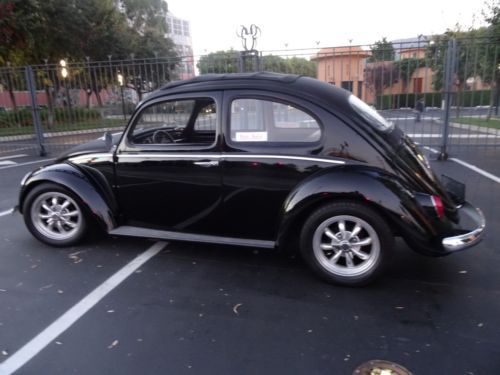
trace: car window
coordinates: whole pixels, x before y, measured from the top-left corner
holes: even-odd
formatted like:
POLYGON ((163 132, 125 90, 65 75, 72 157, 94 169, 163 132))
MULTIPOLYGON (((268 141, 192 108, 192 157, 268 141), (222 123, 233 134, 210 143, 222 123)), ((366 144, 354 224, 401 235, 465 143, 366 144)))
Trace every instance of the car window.
POLYGON ((160 102, 152 104, 143 110, 139 115, 129 134, 129 141, 133 144, 170 144, 209 145, 215 143, 217 116, 216 109, 216 105, 213 99, 209 98, 201 98, 199 99, 186 99, 160 102))
POLYGON ((293 143, 316 142, 321 138, 321 129, 316 119, 302 110, 292 105, 269 100, 255 99, 245 99, 234 99, 231 106, 231 117, 230 126, 231 140, 235 142, 282 142, 293 143))
POLYGON ((383 117, 374 109, 368 105, 360 99, 354 95, 350 95, 348 100, 352 108, 371 125, 377 129, 381 131, 388 131, 393 128, 393 123, 387 120, 383 117))
POLYGON ((214 101, 201 108, 195 122, 194 127, 194 131, 216 131, 216 107, 214 101))

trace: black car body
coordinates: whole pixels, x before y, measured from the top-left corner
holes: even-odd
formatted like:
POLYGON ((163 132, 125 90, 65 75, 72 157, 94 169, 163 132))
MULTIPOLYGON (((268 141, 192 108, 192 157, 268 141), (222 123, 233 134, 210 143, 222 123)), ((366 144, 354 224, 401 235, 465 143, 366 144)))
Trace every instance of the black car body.
POLYGON ((190 80, 172 83, 154 93, 138 105, 123 135, 109 136, 74 149, 59 158, 55 163, 32 172, 23 179, 19 206, 32 233, 42 241, 56 245, 70 245, 82 237, 88 220, 96 220, 109 234, 272 248, 289 248, 291 242, 300 243, 301 250, 308 263, 325 279, 346 284, 364 283, 378 273, 395 236, 402 236, 412 248, 424 254, 440 256, 469 247, 480 241, 485 225, 481 212, 465 202, 463 194, 449 191, 435 175, 421 151, 402 131, 385 120, 349 92, 311 78, 270 73, 206 75, 190 80), (361 267, 374 251, 377 255, 367 267, 361 267), (338 265, 357 272, 336 272, 338 265), (69 236, 58 238, 57 231, 69 236))

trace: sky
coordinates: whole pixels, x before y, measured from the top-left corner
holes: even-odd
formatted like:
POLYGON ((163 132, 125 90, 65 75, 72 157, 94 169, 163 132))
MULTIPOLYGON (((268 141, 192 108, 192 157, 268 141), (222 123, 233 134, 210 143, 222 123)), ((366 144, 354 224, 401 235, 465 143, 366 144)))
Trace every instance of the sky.
POLYGON ((169 10, 176 16, 190 21, 194 54, 198 55, 231 48, 242 50, 241 41, 236 34, 241 25, 248 26, 255 23, 261 30, 261 35, 258 40, 257 49, 261 51, 339 46, 371 44, 385 36, 390 40, 416 37, 421 34, 428 35, 444 32, 448 28, 454 28, 457 22, 466 28, 471 26, 478 27, 484 23, 481 11, 486 7, 483 0, 438 0, 400 1, 320 0, 295 1, 251 0, 244 1, 234 0, 167 0, 169 10))

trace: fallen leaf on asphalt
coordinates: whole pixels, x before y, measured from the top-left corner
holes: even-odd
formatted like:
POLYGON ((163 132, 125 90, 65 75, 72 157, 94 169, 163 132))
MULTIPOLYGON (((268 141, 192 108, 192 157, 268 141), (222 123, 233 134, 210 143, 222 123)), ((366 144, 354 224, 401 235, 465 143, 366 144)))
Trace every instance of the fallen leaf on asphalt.
POLYGON ((406 307, 400 306, 396 306, 395 309, 401 310, 405 308, 406 307))
POLYGON ((4 289, 0 289, 0 292, 6 292, 8 291, 4 289))
POLYGON ((469 271, 463 270, 459 271, 460 274, 465 274, 469 271))
POLYGON ((64 293, 63 290, 58 289, 57 292, 59 294, 63 294, 64 293))
POLYGON ((39 292, 40 291, 51 288, 53 285, 54 284, 50 284, 43 286, 39 288, 39 292))
POLYGON ((78 254, 86 252, 84 251, 78 251, 73 253, 72 253, 68 255, 68 259, 69 257, 72 261, 73 259, 73 263, 81 263, 79 262, 83 261, 79 256, 78 258, 78 254))
POLYGON ((239 314, 238 309, 240 307, 244 304, 241 303, 239 303, 233 306, 233 312, 237 315, 239 314))
POLYGON ((62 345, 62 342, 58 341, 55 341, 55 344, 60 345, 62 345))
POLYGON ((118 340, 114 340, 111 344, 111 345, 108 346, 108 349, 111 349, 118 345, 119 341, 118 340))
POLYGON ((34 269, 38 267, 38 265, 36 264, 33 265, 29 268, 34 269))
POLYGON ((314 331, 311 329, 310 329, 306 332, 311 333, 314 331))
POLYGON ((480 323, 476 326, 480 327, 483 327, 484 323, 480 323))
POLYGON ((108 310, 107 313, 114 313, 114 310, 108 310))
POLYGON ((1 353, 3 354, 1 355, 7 356, 8 354, 8 352, 4 350, 3 349, 1 353))

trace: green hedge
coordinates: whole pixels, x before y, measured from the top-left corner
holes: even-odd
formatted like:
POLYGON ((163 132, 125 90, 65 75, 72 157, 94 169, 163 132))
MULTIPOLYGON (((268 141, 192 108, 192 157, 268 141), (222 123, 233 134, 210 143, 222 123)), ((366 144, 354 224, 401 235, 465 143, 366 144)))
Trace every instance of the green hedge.
MULTIPOLYGON (((57 124, 70 122, 70 114, 73 119, 81 121, 82 120, 97 120, 102 118, 101 113, 97 110, 78 107, 72 108, 71 111, 67 108, 57 107, 53 109, 53 121, 57 124)), ((31 126, 33 125, 31 108, 23 107, 15 111, 13 110, 2 112, 0 112, 0 127, 4 128, 17 126, 15 127, 31 126)), ((41 108, 40 113, 41 119, 44 124, 47 123, 48 117, 48 108, 41 108)))
MULTIPOLYGON (((375 105, 377 109, 395 109, 404 107, 415 108, 415 105, 418 99, 423 97, 425 102, 425 107, 441 107, 443 96, 439 91, 435 93, 414 93, 390 95, 383 95, 377 96, 375 105)), ((458 93, 454 93, 452 96, 452 105, 456 106, 458 101, 460 107, 466 107, 485 106, 490 105, 491 90, 482 90, 480 91, 466 91, 458 93)))

